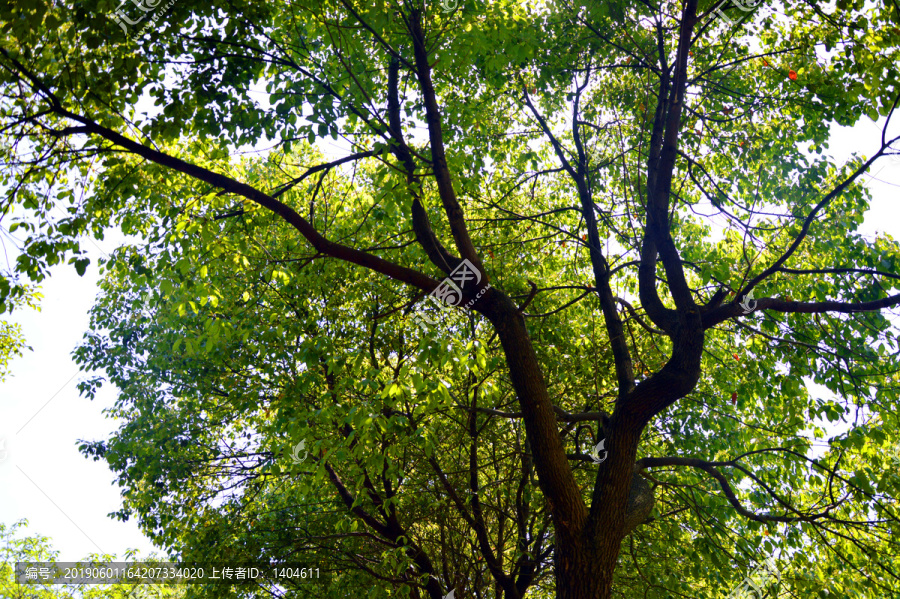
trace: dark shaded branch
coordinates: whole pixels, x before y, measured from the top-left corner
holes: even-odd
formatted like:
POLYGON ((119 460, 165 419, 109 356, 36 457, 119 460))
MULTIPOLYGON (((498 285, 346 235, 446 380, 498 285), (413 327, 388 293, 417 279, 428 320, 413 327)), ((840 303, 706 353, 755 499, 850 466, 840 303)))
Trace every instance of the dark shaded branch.
MULTIPOLYGON (((813 302, 808 303, 795 301, 790 301, 778 298, 762 298, 757 300, 756 310, 773 310, 786 313, 825 313, 829 312, 848 313, 870 312, 900 305, 900 294, 876 300, 861 302, 847 302, 835 301, 813 302)), ((712 327, 729 318, 744 316, 744 310, 737 304, 731 303, 703 315, 703 322, 704 330, 712 327)))
MULTIPOLYGON (((785 523, 798 522, 812 522, 826 517, 837 505, 830 506, 823 511, 815 514, 792 516, 782 516, 767 514, 758 514, 744 508, 736 496, 732 487, 728 480, 717 468, 724 467, 733 467, 742 469, 746 472, 735 460, 723 462, 712 462, 695 458, 673 457, 666 457, 662 458, 643 458, 636 463, 636 469, 669 466, 687 466, 697 468, 704 471, 717 481, 729 502, 739 514, 751 520, 759 522, 781 522, 785 523)), ((785 506, 792 511, 799 514, 798 510, 785 506)), ((766 491, 772 494, 771 489, 765 487, 766 491)), ((757 482, 761 482, 754 476, 750 475, 757 482)))
POLYGON ((842 267, 819 269, 796 269, 781 267, 777 271, 794 274, 839 274, 854 273, 874 275, 900 280, 900 274, 887 272, 878 270, 847 267, 842 267))
POLYGON ((416 164, 403 135, 399 94, 399 60, 391 59, 388 70, 388 119, 392 142, 391 149, 406 171, 407 187, 413 199, 411 209, 413 230, 417 240, 432 262, 446 273, 451 272, 462 260, 450 254, 437 238, 433 231, 427 214, 421 202, 421 188, 415 176, 416 164))
MULTIPOLYGON (((646 258, 653 260, 652 250, 657 250, 666 272, 669 289, 678 311, 685 311, 695 308, 690 288, 687 282, 680 258, 670 232, 669 211, 671 188, 684 107, 684 101, 687 84, 687 65, 692 33, 696 22, 697 0, 687 0, 682 14, 679 41, 674 72, 667 109, 666 121, 658 160, 648 192, 647 219, 644 233, 645 241, 649 239, 654 247, 647 247, 646 258)), ((668 329, 656 323, 663 331, 668 329)), ((645 278, 651 273, 644 272, 645 278)))
POLYGON ((325 463, 325 468, 332 483, 348 510, 363 521, 366 525, 380 535, 390 538, 390 532, 386 524, 381 523, 373 516, 367 512, 360 506, 354 506, 355 499, 330 464, 325 463))
POLYGON ((440 196, 458 250, 463 258, 467 258, 482 275, 482 286, 489 284, 489 279, 471 240, 465 221, 464 215, 455 193, 445 155, 441 117, 431 76, 431 67, 428 62, 426 35, 422 26, 422 13, 416 8, 410 14, 407 23, 413 44, 416 72, 423 98, 425 109, 432 155, 432 165, 440 196))
POLYGON ((248 199, 273 212, 301 233, 319 253, 365 267, 428 292, 432 291, 440 283, 419 272, 396 264, 377 256, 328 240, 294 209, 273 197, 249 185, 136 142, 87 118, 60 107, 54 111, 61 116, 83 124, 87 130, 150 161, 204 182, 228 192, 248 199))

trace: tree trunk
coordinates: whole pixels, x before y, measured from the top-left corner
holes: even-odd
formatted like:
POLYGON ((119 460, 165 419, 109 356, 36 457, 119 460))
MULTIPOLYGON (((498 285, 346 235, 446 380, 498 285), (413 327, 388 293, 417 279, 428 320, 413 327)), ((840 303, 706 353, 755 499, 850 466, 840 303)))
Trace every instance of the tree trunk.
POLYGON ((558 549, 556 567, 557 599, 605 599, 612 596, 612 581, 622 541, 636 526, 645 521, 650 514, 654 504, 654 497, 648 482, 636 473, 632 477, 625 514, 625 523, 619 541, 614 536, 602 535, 578 544, 567 543, 558 549))
POLYGON ((608 599, 612 597, 612 580, 621 541, 612 542, 606 542, 589 544, 587 543, 575 545, 567 544, 557 550, 556 563, 556 599, 608 599))

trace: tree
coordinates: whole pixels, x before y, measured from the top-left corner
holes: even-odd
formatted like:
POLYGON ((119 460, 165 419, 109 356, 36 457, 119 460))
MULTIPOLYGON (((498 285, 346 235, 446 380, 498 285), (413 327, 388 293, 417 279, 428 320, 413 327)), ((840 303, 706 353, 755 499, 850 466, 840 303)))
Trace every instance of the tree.
MULTIPOLYGON (((183 590, 166 585, 149 585, 135 584, 113 585, 81 585, 19 584, 16 579, 16 562, 57 562, 58 552, 52 549, 50 539, 41 535, 35 535, 19 538, 19 530, 27 527, 27 520, 22 520, 8 526, 0 522, 0 595, 6 599, 110 599, 135 599, 151 597, 155 599, 172 599, 184 596, 183 590)), ((96 564, 106 564, 116 560, 112 555, 93 554, 88 559, 78 562, 85 566, 96 564)), ((142 561, 157 563, 153 558, 142 561)), ((133 558, 135 554, 129 553, 125 558, 133 558)))
MULTIPOLYGON (((22 356, 22 349, 31 349, 26 343, 19 324, 0 319, 0 383, 9 375, 9 361, 16 356, 22 356)), ((24 305, 33 309, 39 310, 37 303, 41 297, 40 293, 26 287, 18 287, 14 296, 11 284, 8 289, 10 296, 4 304, 8 304, 10 312, 17 307, 24 305)), ((9 283, 4 278, 1 283, 9 283)))
POLYGON ((897 339, 886 313, 900 303, 897 242, 886 235, 867 240, 857 232, 869 199, 860 177, 897 148, 890 125, 897 103, 897 7, 848 2, 745 11, 696 3, 456 3, 301 1, 286 3, 229 3, 227 7, 145 4, 114 13, 111 2, 68 10, 50 3, 5 7, 2 45, 6 206, 30 211, 14 226, 29 232, 16 268, 37 280, 64 255, 85 270, 76 237, 114 225, 144 241, 108 261, 107 297, 94 310, 95 332, 78 355, 87 367, 102 367, 123 392, 115 414, 128 421, 110 442, 86 443, 84 449, 119 472, 128 515, 137 512, 146 531, 184 557, 212 548, 223 557, 298 554, 341 560, 344 587, 438 599, 460 584, 474 596, 588 598, 619 596, 713 596, 745 575, 726 569, 777 549, 798 568, 787 583, 794 594, 827 596, 822 580, 840 563, 828 587, 875 598, 895 590, 898 478, 888 465, 897 442, 897 339), (863 116, 887 118, 877 152, 838 166, 826 154, 829 122, 851 125, 863 116), (463 268, 478 281, 464 281, 454 323, 420 332, 401 314, 433 291, 451 298, 441 280, 463 268), (337 140, 341 155, 323 157, 310 144, 337 140), (313 524, 286 526, 274 513, 313 518, 313 524), (665 558, 682 550, 694 560, 676 570, 665 558), (270 144, 255 160, 229 153, 270 144), (235 516, 248 515, 248 532, 235 531, 235 516), (823 385, 834 397, 806 389, 804 381, 823 385), (55 221, 51 209, 66 204, 67 217, 55 221), (493 496, 482 477, 497 477, 493 496))

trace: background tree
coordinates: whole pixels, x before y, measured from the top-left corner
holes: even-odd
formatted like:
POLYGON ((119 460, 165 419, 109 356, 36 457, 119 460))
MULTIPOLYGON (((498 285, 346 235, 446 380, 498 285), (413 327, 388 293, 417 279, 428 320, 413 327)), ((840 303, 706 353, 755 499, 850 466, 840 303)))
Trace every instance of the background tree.
POLYGON ((793 594, 884 596, 896 588, 897 475, 887 467, 897 440, 897 340, 885 314, 900 303, 897 243, 887 235, 869 240, 856 233, 869 201, 859 178, 897 146, 889 122, 897 103, 897 7, 815 3, 755 11, 739 25, 690 0, 680 3, 465 3, 450 12, 416 2, 359 4, 337 0, 197 7, 176 3, 135 41, 110 2, 67 10, 49 3, 6 7, 0 51, 4 91, 5 213, 20 206, 29 216, 13 225, 29 232, 17 268, 37 280, 68 251, 77 269, 87 268, 75 238, 115 224, 144 242, 109 261, 108 295, 93 312, 96 331, 79 354, 87 367, 103 367, 123 392, 115 413, 127 422, 110 442, 85 444, 85 452, 107 459, 125 487, 126 516, 137 513, 146 532, 183 558, 203 554, 340 559, 334 595, 348 588, 440 598, 451 588, 504 597, 714 596, 744 576, 746 563, 773 551, 797 567, 785 581, 793 594), (472 309, 427 332, 416 331, 401 315, 465 260, 482 276, 476 288, 462 290, 472 309), (837 166, 826 155, 828 123, 853 124, 863 115, 888 117, 877 152, 837 166), (337 139, 337 156, 317 156, 308 143, 337 139), (229 151, 268 144, 261 158, 241 159, 229 151), (288 464, 300 440, 310 452, 298 467, 288 464), (605 460, 595 465, 587 453, 603 440, 605 460), (825 386, 833 396, 808 393, 803 379, 825 386), (692 558, 676 570, 668 559, 675 554, 692 558))
MULTIPOLYGON (((36 585, 30 584, 24 585, 17 583, 15 574, 16 562, 54 562, 58 560, 58 552, 52 549, 50 538, 40 535, 22 536, 21 531, 27 527, 27 521, 23 520, 9 525, 0 524, 0 596, 7 599, 173 599, 184 596, 183 588, 176 588, 166 585, 36 585)), ((79 562, 87 566, 93 563, 107 563, 116 561, 115 556, 94 554, 79 562)), ((135 554, 129 553, 124 559, 136 559, 135 554)), ((155 558, 147 558, 140 561, 155 562, 155 558)))
MULTIPOLYGON (((23 349, 31 349, 26 343, 19 324, 0 319, 0 383, 10 374, 9 365, 10 360, 17 356, 22 356, 23 349)), ((3 306, 10 312, 17 307, 26 306, 33 309, 40 310, 37 303, 42 295, 32 288, 17 286, 15 295, 12 293, 13 289, 8 280, 4 278, 0 282, 0 286, 8 284, 7 291, 9 295, 3 306)))

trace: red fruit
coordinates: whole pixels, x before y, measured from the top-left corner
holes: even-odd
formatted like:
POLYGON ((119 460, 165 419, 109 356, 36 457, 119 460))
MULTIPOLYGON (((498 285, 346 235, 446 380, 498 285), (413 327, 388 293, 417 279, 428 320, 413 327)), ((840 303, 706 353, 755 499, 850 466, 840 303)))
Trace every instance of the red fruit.
POLYGON ((769 67, 769 63, 764 59, 762 60, 763 66, 769 67))
POLYGON ((738 354, 734 353, 733 356, 736 361, 740 361, 738 354))
POLYGON ((733 392, 731 396, 731 399, 732 405, 736 405, 737 399, 737 393, 735 392, 733 392))
POLYGON ((582 239, 586 241, 586 237, 587 239, 586 235, 582 235, 582 239))
POLYGON ((797 74, 794 70, 790 70, 788 75, 791 80, 796 80, 797 78, 797 74))

